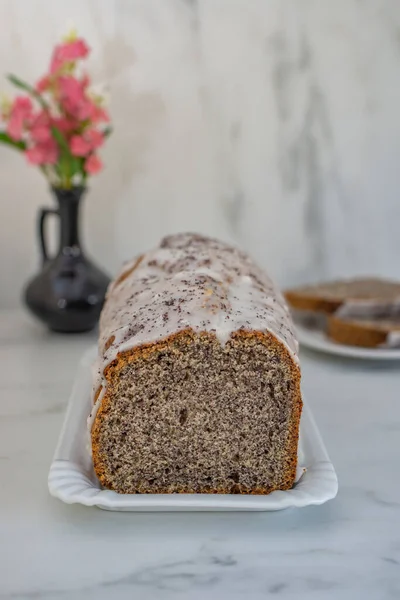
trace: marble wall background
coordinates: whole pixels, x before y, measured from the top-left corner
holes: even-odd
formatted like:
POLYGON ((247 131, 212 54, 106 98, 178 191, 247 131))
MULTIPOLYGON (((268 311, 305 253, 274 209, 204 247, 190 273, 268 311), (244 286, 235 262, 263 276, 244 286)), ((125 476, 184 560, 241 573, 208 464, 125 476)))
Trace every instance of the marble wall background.
MULTIPOLYGON (((108 168, 92 182, 85 208, 85 243, 97 260, 113 273, 121 261, 156 242, 164 233, 187 229, 207 232, 242 245, 284 285, 331 276, 373 272, 400 277, 400 8, 397 0, 175 0, 0 0, 0 73, 14 72, 28 79, 36 79, 46 68, 51 47, 71 19, 94 47, 90 66, 97 82, 109 82, 115 131, 103 156, 108 168)), ((50 202, 45 182, 36 171, 23 165, 23 158, 0 147, 0 305, 11 306, 18 302, 21 286, 38 265, 34 226, 37 207, 50 202)))

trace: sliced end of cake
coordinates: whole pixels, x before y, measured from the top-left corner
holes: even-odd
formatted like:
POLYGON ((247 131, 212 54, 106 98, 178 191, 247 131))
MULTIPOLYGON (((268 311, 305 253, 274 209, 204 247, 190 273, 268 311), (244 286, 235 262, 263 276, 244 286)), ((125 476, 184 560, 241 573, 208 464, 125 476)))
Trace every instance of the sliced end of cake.
POLYGON ((196 333, 186 330, 157 343, 132 349, 119 355, 106 371, 108 387, 97 413, 92 429, 93 462, 96 473, 103 486, 121 493, 231 493, 266 494, 278 489, 289 489, 293 485, 296 473, 298 432, 302 404, 300 390, 300 371, 283 345, 270 333, 237 331, 224 346, 210 333, 196 333))

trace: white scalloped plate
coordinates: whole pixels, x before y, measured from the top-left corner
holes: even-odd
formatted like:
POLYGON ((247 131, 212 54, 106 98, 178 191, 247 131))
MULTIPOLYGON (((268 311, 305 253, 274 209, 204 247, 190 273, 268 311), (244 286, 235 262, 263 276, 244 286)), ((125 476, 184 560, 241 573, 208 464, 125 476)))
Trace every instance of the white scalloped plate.
POLYGON ((382 361, 395 360, 400 360, 400 348, 366 348, 354 346, 343 345, 330 340, 326 336, 323 331, 316 329, 308 328, 295 321, 297 336, 300 345, 321 352, 350 358, 376 360, 382 361))
POLYGON ((102 488, 95 475, 87 446, 86 418, 90 411, 91 367, 97 348, 91 348, 83 357, 80 364, 60 436, 48 477, 48 483, 50 494, 68 504, 79 503, 88 506, 96 506, 102 509, 120 511, 270 511, 293 507, 301 507, 314 504, 321 504, 335 497, 338 489, 337 476, 328 456, 308 406, 304 405, 300 429, 298 481, 290 491, 276 491, 266 496, 203 494, 123 495, 102 488))

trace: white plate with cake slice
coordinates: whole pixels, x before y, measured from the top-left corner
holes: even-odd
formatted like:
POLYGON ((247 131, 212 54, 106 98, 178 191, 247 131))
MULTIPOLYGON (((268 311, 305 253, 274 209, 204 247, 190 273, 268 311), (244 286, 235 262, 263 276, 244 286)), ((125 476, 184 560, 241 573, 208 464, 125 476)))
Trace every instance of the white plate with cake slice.
POLYGON ((387 361, 400 359, 400 282, 375 277, 338 280, 294 288, 285 292, 295 325, 299 343, 305 347, 326 353, 347 357, 387 361))
POLYGON ((345 357, 360 359, 378 360, 381 361, 400 360, 400 347, 387 348, 389 347, 367 348, 341 344, 329 339, 323 330, 315 328, 309 328, 295 321, 297 336, 300 346, 324 353, 345 357))
POLYGON ((273 511, 287 508, 321 504, 335 497, 338 489, 337 477, 321 438, 309 407, 305 401, 301 419, 299 444, 297 481, 290 491, 275 491, 267 495, 207 494, 119 494, 113 491, 103 489, 95 475, 88 447, 87 416, 90 413, 91 367, 98 350, 94 347, 85 353, 80 363, 70 399, 66 415, 48 477, 48 483, 50 494, 68 504, 76 503, 108 510, 123 511, 273 511))

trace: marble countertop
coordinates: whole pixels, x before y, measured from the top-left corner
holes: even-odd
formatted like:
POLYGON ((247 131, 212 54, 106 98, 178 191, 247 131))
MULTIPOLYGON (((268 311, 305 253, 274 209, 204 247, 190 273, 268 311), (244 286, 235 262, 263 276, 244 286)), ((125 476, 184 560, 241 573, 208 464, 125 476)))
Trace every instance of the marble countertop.
POLYGON ((2 311, 0 315, 0 363, 1 367, 0 436, 0 599, 129 599, 233 599, 246 597, 253 600, 269 597, 305 599, 378 600, 400 597, 400 364, 387 365, 338 359, 302 352, 304 390, 339 477, 339 493, 336 499, 322 506, 274 513, 176 514, 141 514, 113 513, 76 505, 65 505, 47 494, 47 473, 59 433, 75 370, 82 352, 95 340, 95 335, 71 336, 51 335, 19 311, 2 311))

